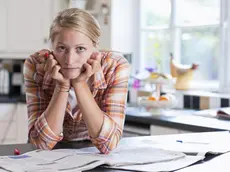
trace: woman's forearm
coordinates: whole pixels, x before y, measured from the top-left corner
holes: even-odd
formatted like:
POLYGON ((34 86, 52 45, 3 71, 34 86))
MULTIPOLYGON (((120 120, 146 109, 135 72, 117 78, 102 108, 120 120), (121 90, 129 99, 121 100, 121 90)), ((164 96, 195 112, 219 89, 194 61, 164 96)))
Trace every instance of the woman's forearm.
POLYGON ((83 115, 83 118, 85 122, 89 132, 90 136, 94 138, 98 137, 100 131, 103 124, 104 116, 103 112, 101 110, 98 106, 94 99, 92 94, 86 82, 79 82, 73 86, 74 88, 78 103, 81 111, 83 115))
POLYGON ((54 134, 58 135, 62 132, 63 124, 65 113, 66 108, 67 104, 68 96, 68 92, 64 91, 60 91, 60 89, 56 87, 54 91, 54 93, 50 102, 45 112, 45 117, 48 124, 50 128, 53 132, 54 134))

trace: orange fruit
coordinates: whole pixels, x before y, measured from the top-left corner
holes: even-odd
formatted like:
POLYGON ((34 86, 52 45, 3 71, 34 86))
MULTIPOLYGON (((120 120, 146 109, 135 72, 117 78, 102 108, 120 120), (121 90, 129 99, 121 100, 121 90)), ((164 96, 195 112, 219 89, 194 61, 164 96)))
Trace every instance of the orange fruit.
POLYGON ((158 99, 161 101, 168 101, 169 100, 166 96, 162 96, 158 99))
POLYGON ((149 99, 148 100, 152 101, 156 101, 156 98, 152 96, 147 98, 149 99))

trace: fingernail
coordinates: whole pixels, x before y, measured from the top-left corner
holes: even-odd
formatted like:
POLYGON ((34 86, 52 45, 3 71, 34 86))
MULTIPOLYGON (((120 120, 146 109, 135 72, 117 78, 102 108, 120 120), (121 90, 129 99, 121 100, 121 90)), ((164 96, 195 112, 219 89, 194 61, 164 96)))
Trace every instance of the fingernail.
POLYGON ((49 53, 45 53, 44 56, 44 57, 48 58, 49 57, 49 53))

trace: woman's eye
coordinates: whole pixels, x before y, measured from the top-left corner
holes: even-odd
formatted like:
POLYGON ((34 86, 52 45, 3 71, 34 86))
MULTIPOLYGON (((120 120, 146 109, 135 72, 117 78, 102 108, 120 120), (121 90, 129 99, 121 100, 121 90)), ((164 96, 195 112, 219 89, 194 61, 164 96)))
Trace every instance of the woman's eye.
POLYGON ((86 50, 84 47, 77 47, 77 51, 80 52, 82 52, 86 50))
POLYGON ((59 45, 58 50, 63 51, 65 50, 65 47, 64 46, 60 46, 59 45))

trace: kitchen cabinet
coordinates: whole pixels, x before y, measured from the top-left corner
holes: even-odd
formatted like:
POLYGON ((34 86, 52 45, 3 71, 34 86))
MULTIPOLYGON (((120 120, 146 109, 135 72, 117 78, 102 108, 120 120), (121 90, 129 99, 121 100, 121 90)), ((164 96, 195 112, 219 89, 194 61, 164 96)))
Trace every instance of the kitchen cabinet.
POLYGON ((1 103, 0 106, 1 111, 0 116, 0 124, 1 128, 0 133, 0 144, 8 144, 25 143, 27 142, 28 124, 27 115, 27 111, 26 104, 22 103, 1 103))
POLYGON ((18 103, 18 106, 16 112, 17 124, 18 128, 17 133, 17 143, 26 143, 28 140, 28 120, 27 109, 27 105, 24 103, 18 103))
POLYGON ((0 31, 0 52, 4 51, 5 50, 6 50, 7 37, 6 32, 7 34, 7 26, 6 28, 7 22, 7 17, 6 2, 8 1, 4 0, 0 0, 0 20, 1 24, 0 31))
POLYGON ((19 58, 24 59, 30 54, 40 49, 49 47, 48 40, 49 32, 49 28, 54 17, 61 7, 60 0, 57 1, 53 0, 0 0, 0 20, 1 24, 0 31, 0 58, 14 58, 18 59, 19 58))
POLYGON ((129 137, 142 136, 159 135, 175 134, 190 133, 192 132, 190 131, 189 131, 178 129, 171 128, 165 127, 154 125, 141 125, 137 123, 133 124, 131 123, 127 123, 127 121, 124 127, 123 137, 129 137))

